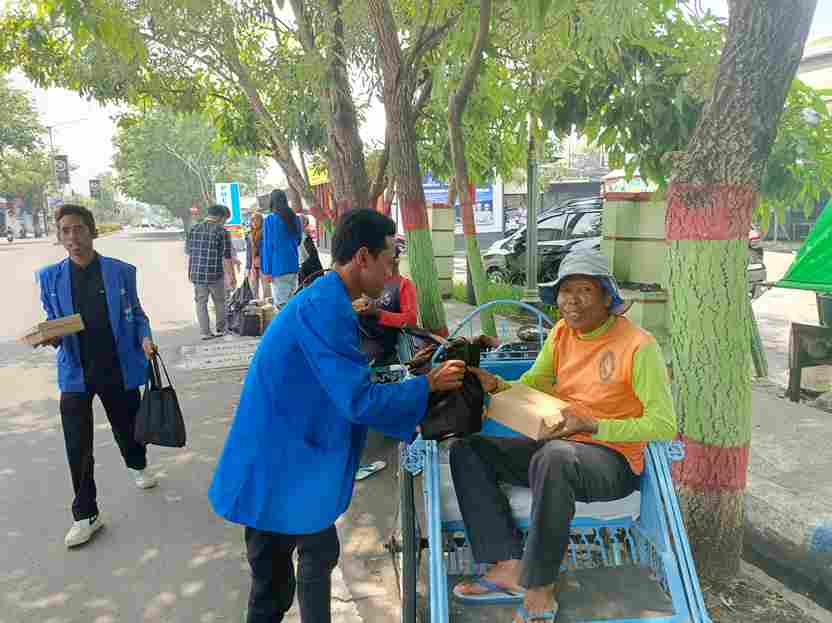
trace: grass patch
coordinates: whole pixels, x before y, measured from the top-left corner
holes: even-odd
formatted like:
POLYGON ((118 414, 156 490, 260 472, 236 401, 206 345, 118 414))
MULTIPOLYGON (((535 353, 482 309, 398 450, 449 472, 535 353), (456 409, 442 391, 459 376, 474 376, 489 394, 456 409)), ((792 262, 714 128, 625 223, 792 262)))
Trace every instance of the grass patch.
POLYGON ((101 236, 117 232, 122 230, 123 225, 116 223, 102 223, 97 225, 97 230, 99 235, 101 236))
MULTIPOLYGON (((497 300, 522 300, 523 288, 515 285, 489 282, 485 303, 497 300)), ((531 318, 531 314, 516 306, 500 304, 493 308, 496 315, 512 319, 521 322, 528 322, 531 318)), ((462 282, 453 282, 452 299, 467 304, 467 297, 466 284, 462 282)), ((559 317, 556 307, 542 304, 541 309, 548 317, 556 321, 559 317)))

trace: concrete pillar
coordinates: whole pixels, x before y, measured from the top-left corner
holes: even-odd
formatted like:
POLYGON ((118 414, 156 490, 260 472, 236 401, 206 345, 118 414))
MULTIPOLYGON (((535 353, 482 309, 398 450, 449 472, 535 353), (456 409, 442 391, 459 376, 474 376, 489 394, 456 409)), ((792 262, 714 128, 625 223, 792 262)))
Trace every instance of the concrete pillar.
MULTIPOLYGON (((452 207, 446 204, 438 203, 428 203, 426 207, 431 235, 435 261, 439 279, 440 297, 445 298, 450 298, 452 294, 455 249, 454 230, 454 211, 452 207)), ((399 268, 401 274, 411 279, 409 258, 406 254, 401 257, 399 268)))
POLYGON ((665 235, 665 202, 656 195, 648 192, 608 192, 605 196, 603 215, 603 233, 602 250, 610 261, 612 271, 621 286, 624 300, 633 304, 626 316, 654 335, 662 348, 666 358, 670 357, 670 320, 669 315, 667 261, 668 247, 665 235))
POLYGON ((453 206, 441 203, 429 203, 427 207, 429 224, 431 232, 435 261, 439 278, 440 295, 444 298, 451 298, 452 291, 454 267, 455 235, 454 229, 455 223, 453 206))

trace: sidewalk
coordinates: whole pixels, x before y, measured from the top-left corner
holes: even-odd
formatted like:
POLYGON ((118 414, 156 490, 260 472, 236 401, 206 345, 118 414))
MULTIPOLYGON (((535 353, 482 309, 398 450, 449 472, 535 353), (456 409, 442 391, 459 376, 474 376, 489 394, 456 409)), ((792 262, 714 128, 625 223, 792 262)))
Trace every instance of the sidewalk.
POLYGON ((745 544, 763 557, 820 584, 827 591, 832 593, 832 448, 828 443, 832 436, 832 415, 803 404, 796 404, 756 388, 752 393, 753 425, 748 481, 745 499, 745 544))

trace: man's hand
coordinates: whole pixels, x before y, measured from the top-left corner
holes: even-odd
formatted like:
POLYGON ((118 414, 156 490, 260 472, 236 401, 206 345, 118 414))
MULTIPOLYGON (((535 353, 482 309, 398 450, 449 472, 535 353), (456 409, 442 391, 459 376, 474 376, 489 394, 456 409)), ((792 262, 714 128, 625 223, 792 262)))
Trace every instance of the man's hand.
POLYGON ((353 301, 352 305, 355 312, 359 315, 376 315, 378 311, 373 301, 365 297, 361 297, 353 301))
POLYGON ((593 417, 587 408, 580 405, 571 405, 562 410, 563 421, 547 435, 546 439, 556 439, 565 438, 580 432, 594 434, 598 432, 598 423, 597 419, 593 417))
POLYGON ((469 367, 468 370, 474 374, 480 381, 484 389, 487 393, 491 393, 495 391, 499 385, 499 381, 498 377, 487 371, 477 367, 469 367))
POLYGON ((146 357, 149 361, 158 351, 158 348, 149 337, 145 337, 142 343, 142 347, 146 357))
POLYGON ((429 372, 427 376, 430 392, 445 391, 455 390, 461 387, 466 367, 464 362, 459 360, 452 360, 443 363, 429 372))
POLYGON ((50 340, 42 342, 36 345, 35 348, 51 346, 54 348, 58 348, 62 342, 63 337, 55 337, 50 340))

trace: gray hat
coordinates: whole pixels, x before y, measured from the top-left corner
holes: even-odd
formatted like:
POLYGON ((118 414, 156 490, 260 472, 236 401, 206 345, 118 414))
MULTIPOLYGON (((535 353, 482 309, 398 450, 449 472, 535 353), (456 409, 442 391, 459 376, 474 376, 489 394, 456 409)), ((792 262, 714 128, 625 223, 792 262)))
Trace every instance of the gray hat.
POLYGON ((610 312, 617 315, 623 314, 629 308, 625 304, 616 280, 609 269, 609 263, 606 257, 599 250, 574 250, 565 256, 560 265, 557 279, 552 285, 554 297, 556 303, 560 285, 569 277, 581 275, 597 278, 607 293, 611 296, 612 300, 610 307, 610 312))

